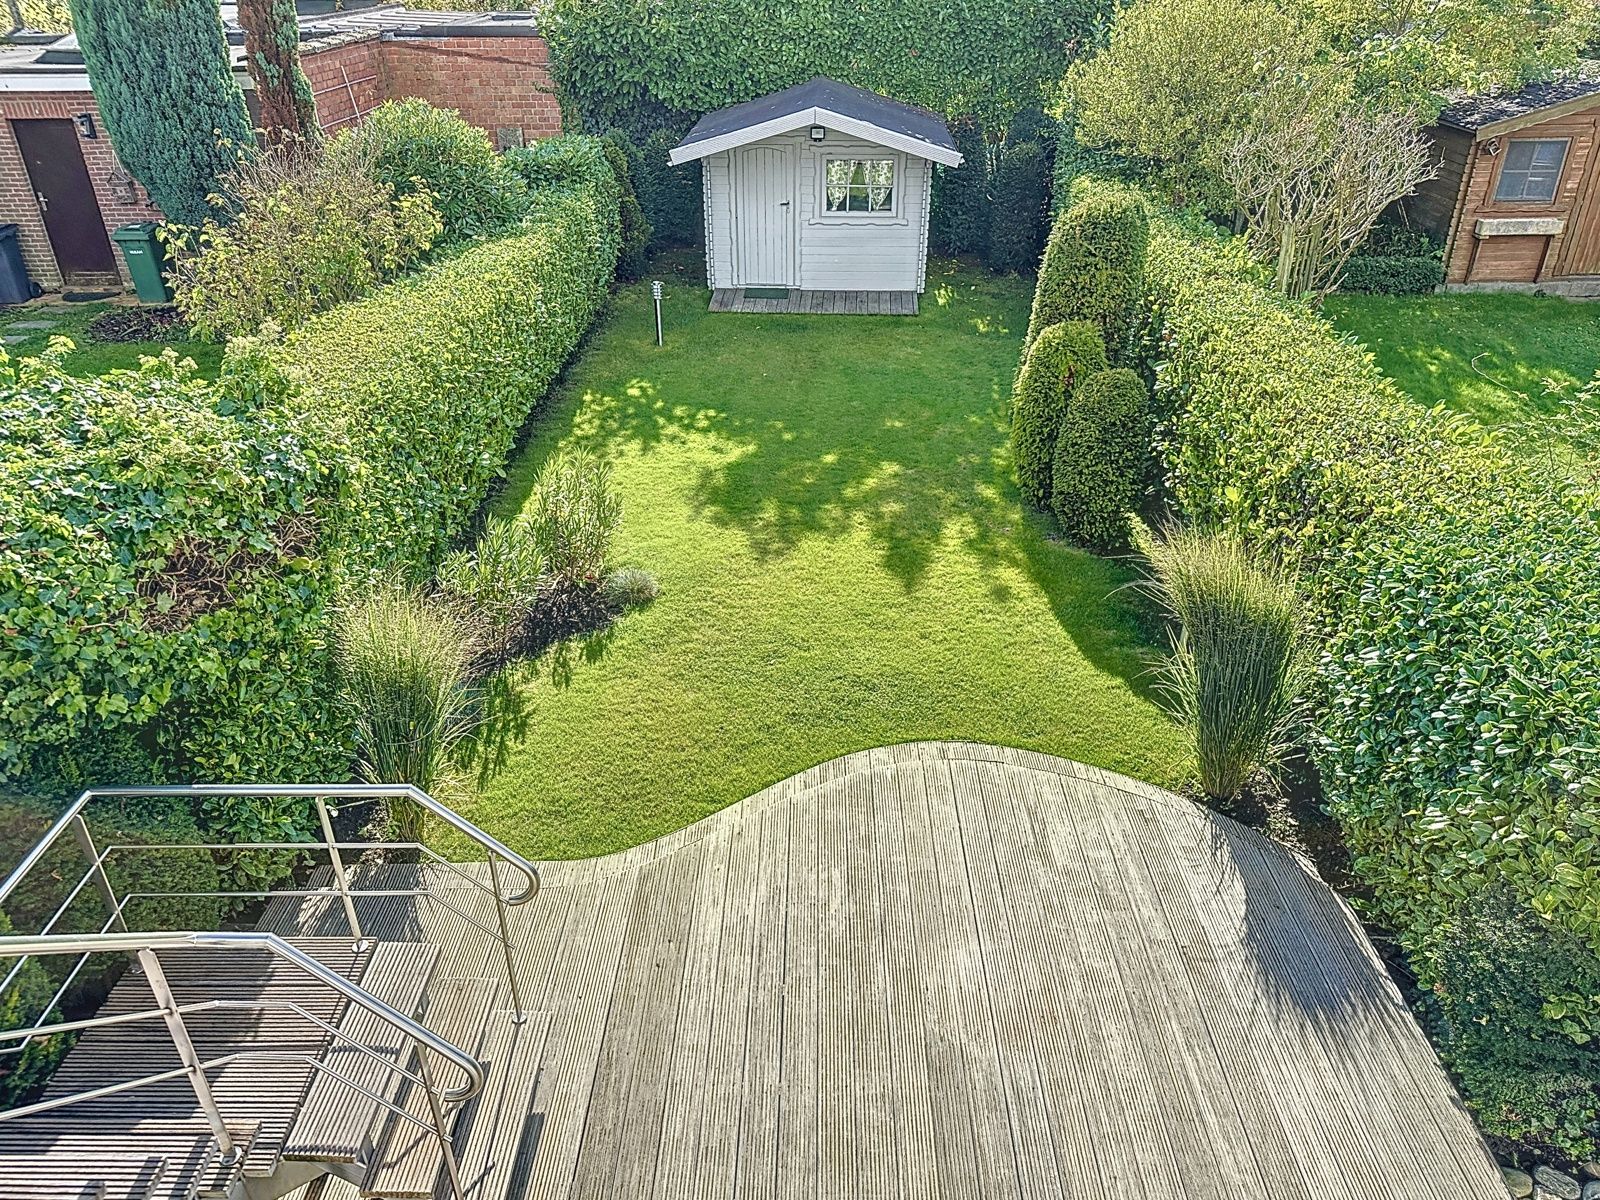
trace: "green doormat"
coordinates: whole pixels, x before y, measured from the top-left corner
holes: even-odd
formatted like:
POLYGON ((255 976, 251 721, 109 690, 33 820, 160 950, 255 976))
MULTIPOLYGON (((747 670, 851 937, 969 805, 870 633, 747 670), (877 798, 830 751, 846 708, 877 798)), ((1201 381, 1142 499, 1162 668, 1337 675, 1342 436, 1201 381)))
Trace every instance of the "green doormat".
POLYGON ((743 296, 748 299, 789 299, 790 289, 781 287, 754 287, 743 289, 743 296))

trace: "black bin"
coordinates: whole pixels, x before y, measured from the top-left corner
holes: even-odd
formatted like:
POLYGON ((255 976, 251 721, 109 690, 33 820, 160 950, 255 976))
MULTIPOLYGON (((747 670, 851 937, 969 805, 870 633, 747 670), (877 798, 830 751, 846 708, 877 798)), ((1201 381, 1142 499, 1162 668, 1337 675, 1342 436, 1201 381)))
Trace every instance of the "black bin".
POLYGON ((19 304, 31 299, 36 294, 23 262, 18 234, 19 226, 13 223, 0 224, 0 304, 19 304))

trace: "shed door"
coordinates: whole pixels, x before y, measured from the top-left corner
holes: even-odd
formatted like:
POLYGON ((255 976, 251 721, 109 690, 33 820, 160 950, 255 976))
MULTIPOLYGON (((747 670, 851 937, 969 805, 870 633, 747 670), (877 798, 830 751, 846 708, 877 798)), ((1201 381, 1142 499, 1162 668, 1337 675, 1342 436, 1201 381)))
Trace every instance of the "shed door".
POLYGON ((793 159, 786 148, 757 145, 735 151, 733 168, 734 268, 736 286, 794 286, 796 213, 793 159))
POLYGON ((59 269, 67 284, 116 280, 116 264, 103 219, 83 157, 75 124, 69 119, 25 119, 11 122, 59 269))

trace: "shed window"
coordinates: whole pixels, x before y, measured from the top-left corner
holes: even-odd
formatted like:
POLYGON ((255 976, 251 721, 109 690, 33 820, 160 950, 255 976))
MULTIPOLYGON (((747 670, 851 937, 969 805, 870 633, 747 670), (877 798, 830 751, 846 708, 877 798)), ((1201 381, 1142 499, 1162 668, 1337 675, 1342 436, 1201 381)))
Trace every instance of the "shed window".
POLYGON ((826 163, 826 211, 832 213, 858 212, 877 213, 892 213, 894 205, 895 165, 894 159, 832 159, 826 163))
POLYGON ((1496 201, 1547 203, 1555 198, 1568 145, 1568 139, 1518 139, 1508 142, 1496 189, 1496 201))

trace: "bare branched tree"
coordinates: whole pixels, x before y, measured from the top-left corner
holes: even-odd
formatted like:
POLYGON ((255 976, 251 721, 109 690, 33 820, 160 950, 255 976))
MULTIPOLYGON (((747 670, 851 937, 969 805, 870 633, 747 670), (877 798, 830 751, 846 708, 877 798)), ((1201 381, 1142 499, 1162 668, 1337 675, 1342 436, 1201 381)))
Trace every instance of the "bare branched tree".
POLYGON ((1246 218, 1246 232, 1256 253, 1273 267, 1277 286, 1284 294, 1320 297, 1336 287, 1347 263, 1386 207, 1438 173, 1415 118, 1409 113, 1378 108, 1350 97, 1342 88, 1289 87, 1263 107, 1259 119, 1231 145, 1224 157, 1224 173, 1246 218))

